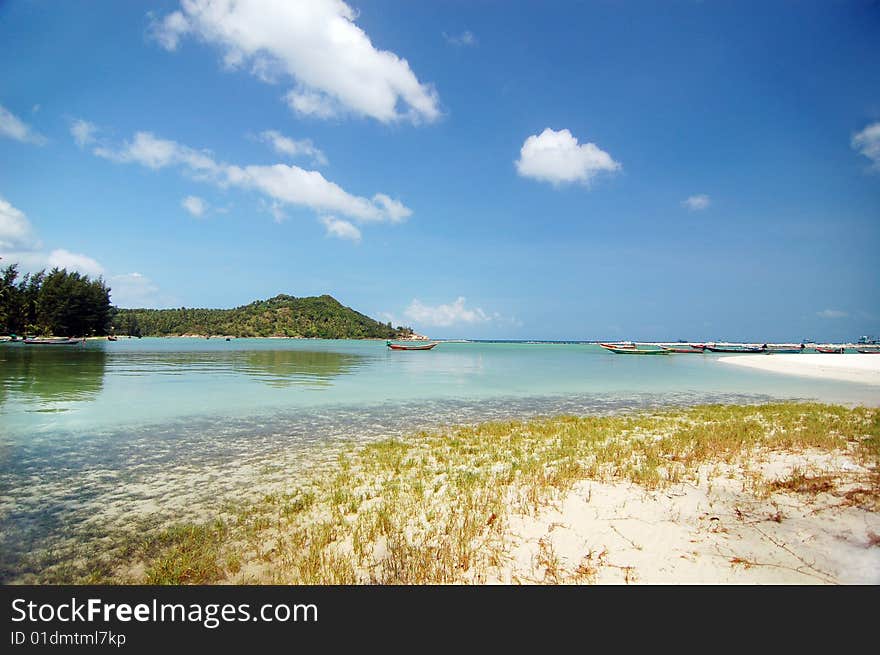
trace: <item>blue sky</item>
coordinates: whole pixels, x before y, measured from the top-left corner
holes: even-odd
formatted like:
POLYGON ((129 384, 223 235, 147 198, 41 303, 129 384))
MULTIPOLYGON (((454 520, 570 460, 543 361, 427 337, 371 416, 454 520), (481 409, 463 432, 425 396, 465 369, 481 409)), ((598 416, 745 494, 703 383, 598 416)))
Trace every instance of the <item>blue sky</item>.
POLYGON ((871 2, 464 2, 220 0, 60 3, 43 0, 14 0, 0 3, 0 256, 30 269, 59 265, 106 277, 120 306, 234 306, 283 292, 299 296, 328 293, 364 313, 435 336, 472 338, 842 340, 880 331, 880 7, 871 2))

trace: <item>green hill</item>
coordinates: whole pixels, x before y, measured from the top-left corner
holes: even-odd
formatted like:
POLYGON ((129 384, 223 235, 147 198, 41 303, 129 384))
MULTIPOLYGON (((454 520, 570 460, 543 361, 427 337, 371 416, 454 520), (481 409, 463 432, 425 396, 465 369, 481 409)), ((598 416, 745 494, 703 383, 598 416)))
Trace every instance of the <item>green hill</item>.
POLYGON ((412 329, 401 327, 393 328, 390 323, 384 324, 343 305, 330 295, 299 298, 287 295, 278 295, 273 298, 230 309, 117 309, 112 323, 116 333, 149 336, 167 336, 187 334, 230 335, 241 337, 265 337, 272 336, 338 338, 402 338, 412 333, 412 329))

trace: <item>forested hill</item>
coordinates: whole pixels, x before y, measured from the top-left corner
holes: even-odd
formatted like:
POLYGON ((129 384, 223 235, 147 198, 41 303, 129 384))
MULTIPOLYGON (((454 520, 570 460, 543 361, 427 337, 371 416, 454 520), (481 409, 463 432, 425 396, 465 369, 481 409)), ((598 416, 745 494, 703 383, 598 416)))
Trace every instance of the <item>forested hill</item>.
POLYGON ((149 336, 163 336, 189 334, 212 335, 230 335, 242 337, 288 336, 293 337, 344 338, 398 338, 411 334, 412 329, 399 327, 393 328, 390 323, 384 324, 343 305, 330 295, 299 298, 287 295, 279 295, 270 299, 231 309, 196 309, 186 308, 157 310, 149 309, 117 309, 112 323, 116 333, 149 336))

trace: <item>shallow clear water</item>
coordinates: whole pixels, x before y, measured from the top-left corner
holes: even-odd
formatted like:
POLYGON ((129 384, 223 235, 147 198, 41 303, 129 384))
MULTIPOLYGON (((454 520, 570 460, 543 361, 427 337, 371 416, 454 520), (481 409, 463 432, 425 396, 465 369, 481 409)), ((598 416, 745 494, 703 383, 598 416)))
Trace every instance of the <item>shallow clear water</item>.
POLYGON ((586 413, 705 402, 748 402, 791 398, 877 405, 880 398, 876 387, 779 375, 718 364, 719 355, 620 356, 586 344, 443 343, 428 352, 392 352, 381 341, 144 339, 75 346, 0 345, 0 580, 16 579, 26 568, 24 554, 71 539, 86 529, 94 533, 122 526, 129 517, 157 512, 175 516, 286 482, 321 450, 315 444, 382 437, 440 425, 560 413, 586 413))

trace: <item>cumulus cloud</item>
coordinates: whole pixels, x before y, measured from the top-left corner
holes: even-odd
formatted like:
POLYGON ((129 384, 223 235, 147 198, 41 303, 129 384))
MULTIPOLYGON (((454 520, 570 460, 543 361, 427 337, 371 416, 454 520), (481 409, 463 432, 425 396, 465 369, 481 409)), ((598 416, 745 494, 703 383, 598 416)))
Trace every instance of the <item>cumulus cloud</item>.
POLYGON ((159 288, 150 278, 138 272, 134 272, 126 274, 112 276, 109 280, 111 288, 111 297, 113 304, 119 307, 136 308, 155 308, 166 307, 170 305, 167 298, 161 295, 159 288))
POLYGON ((98 276, 103 274, 104 268, 94 259, 85 255, 77 253, 73 253, 64 249, 57 249, 50 252, 47 258, 47 263, 50 268, 64 268, 70 270, 75 270, 91 276, 98 276))
POLYGON ((198 218, 202 217, 207 210, 207 204, 203 199, 197 196, 186 196, 181 202, 181 206, 193 216, 198 218))
POLYGON ((460 323, 481 323, 490 321, 491 317, 479 307, 469 308, 465 306, 466 301, 465 297, 458 297, 453 303, 432 306, 426 305, 415 298, 406 309, 404 313, 407 318, 419 325, 445 327, 460 323))
POLYGON ((467 30, 458 35, 451 35, 444 32, 442 33, 445 40, 450 44, 456 46, 473 46, 477 45, 477 40, 475 36, 471 31, 467 30))
POLYGON ((412 212, 398 200, 381 193, 376 194, 370 199, 348 193, 338 185, 326 179, 321 173, 286 164, 237 166, 215 161, 207 151, 198 151, 173 141, 159 138, 148 132, 137 132, 133 140, 115 149, 104 146, 93 149, 96 155, 121 163, 137 163, 155 170, 167 167, 180 167, 202 181, 209 181, 223 187, 230 186, 257 190, 271 201, 285 205, 297 205, 307 207, 318 212, 339 213, 361 222, 386 222, 397 223, 406 219, 412 212))
POLYGON ((347 112, 374 118, 385 123, 403 120, 414 122, 433 121, 440 116, 438 95, 432 86, 419 81, 406 60, 389 51, 377 49, 363 30, 355 24, 356 12, 342 0, 311 0, 305 3, 286 0, 181 0, 180 9, 153 21, 150 34, 166 50, 175 51, 184 37, 192 35, 221 49, 224 64, 231 68, 247 68, 260 80, 271 82, 286 78, 294 86, 285 98, 293 110, 301 114, 324 118, 347 112))
POLYGON ((80 119, 74 119, 71 123, 70 132, 76 144, 81 148, 94 143, 96 134, 98 130, 97 126, 87 121, 80 119))
POLYGON ((361 238, 361 231, 354 225, 350 222, 330 216, 325 216, 320 219, 322 224, 326 227, 327 235, 344 240, 350 240, 356 242, 360 242, 361 238))
POLYGON ((709 207, 711 203, 710 195, 702 194, 693 195, 681 202, 681 205, 692 211, 698 211, 703 210, 709 207))
POLYGON ((872 161, 872 168, 876 170, 880 170, 880 122, 876 122, 867 126, 861 131, 851 138, 851 147, 872 161))
POLYGON ((219 172, 218 166, 207 152, 201 152, 169 140, 159 138, 149 132, 137 132, 132 141, 126 143, 120 148, 115 149, 104 146, 97 147, 93 151, 95 155, 122 163, 137 163, 155 170, 170 166, 181 165, 196 173, 203 174, 210 174, 219 172))
POLYGON ((2 197, 0 197, 0 251, 29 251, 39 248, 41 244, 35 235, 32 227, 25 214, 2 197))
POLYGON ((522 145, 519 159, 515 162, 518 172, 521 176, 549 182, 555 185, 577 182, 587 184, 600 172, 614 172, 621 169, 621 165, 608 154, 593 143, 580 144, 568 129, 557 131, 547 127, 540 135, 529 136, 522 145))
POLYGON ((382 193, 376 193, 373 198, 373 204, 381 209, 389 221, 393 223, 398 223, 403 221, 411 215, 412 211, 400 202, 382 193))
POLYGON ((265 143, 269 144, 277 153, 291 157, 298 157, 303 156, 311 158, 312 163, 316 165, 325 165, 329 162, 323 152, 315 146, 310 139, 295 140, 285 136, 279 132, 274 130, 267 130, 259 133, 259 139, 265 143))
POLYGON ((848 313, 844 311, 833 309, 826 309, 816 313, 820 318, 831 319, 844 318, 848 316, 848 313))
POLYGON ((28 125, 0 104, 0 136, 6 137, 24 143, 30 143, 36 145, 43 145, 48 141, 43 135, 35 131, 28 125))
POLYGON ((56 249, 46 253, 30 222, 25 214, 0 196, 0 256, 5 264, 18 263, 24 270, 35 271, 45 268, 64 268, 93 276, 103 275, 104 268, 94 259, 83 254, 73 253, 64 249, 56 249))

